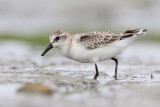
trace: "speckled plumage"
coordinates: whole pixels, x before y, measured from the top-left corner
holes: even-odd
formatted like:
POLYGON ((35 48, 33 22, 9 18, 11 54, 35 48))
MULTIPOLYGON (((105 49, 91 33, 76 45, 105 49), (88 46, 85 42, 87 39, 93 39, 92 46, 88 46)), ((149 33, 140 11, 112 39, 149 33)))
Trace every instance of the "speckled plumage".
POLYGON ((117 41, 122 40, 126 38, 131 37, 140 31, 139 29, 132 30, 128 29, 126 32, 122 33, 117 33, 101 32, 93 32, 80 35, 83 37, 80 38, 80 42, 87 47, 87 48, 92 49, 98 48, 103 46, 108 45, 117 41))
POLYGON ((89 49, 93 49, 101 47, 113 42, 119 39, 119 36, 113 36, 113 34, 109 34, 109 32, 98 32, 94 33, 90 33, 82 35, 81 39, 80 37, 80 42, 89 49))

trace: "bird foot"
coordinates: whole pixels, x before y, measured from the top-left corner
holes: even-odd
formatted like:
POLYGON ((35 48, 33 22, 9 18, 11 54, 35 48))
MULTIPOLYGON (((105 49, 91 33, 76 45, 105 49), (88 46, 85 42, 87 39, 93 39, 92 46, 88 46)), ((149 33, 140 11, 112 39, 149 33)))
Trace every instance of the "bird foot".
POLYGON ((114 79, 117 80, 118 80, 117 75, 114 75, 114 79))
POLYGON ((92 78, 95 80, 97 80, 97 77, 92 78))

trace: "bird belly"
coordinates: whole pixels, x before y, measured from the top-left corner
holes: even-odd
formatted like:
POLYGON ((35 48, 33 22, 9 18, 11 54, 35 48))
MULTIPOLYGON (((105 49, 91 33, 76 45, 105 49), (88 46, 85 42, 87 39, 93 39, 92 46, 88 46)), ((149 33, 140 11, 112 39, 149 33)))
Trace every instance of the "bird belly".
POLYGON ((90 49, 80 46, 73 47, 69 55, 64 55, 70 59, 80 62, 85 63, 90 63, 102 61, 109 59, 116 56, 121 53, 126 46, 117 46, 117 44, 113 44, 109 45, 102 47, 94 49, 90 49))

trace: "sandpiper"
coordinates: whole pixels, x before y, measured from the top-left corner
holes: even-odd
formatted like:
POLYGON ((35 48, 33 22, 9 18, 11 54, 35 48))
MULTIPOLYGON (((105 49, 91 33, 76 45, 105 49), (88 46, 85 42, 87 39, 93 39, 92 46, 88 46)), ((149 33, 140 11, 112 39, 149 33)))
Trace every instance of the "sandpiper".
POLYGON ((147 29, 128 29, 128 30, 122 33, 109 33, 109 31, 107 32, 95 32, 85 33, 69 34, 68 32, 61 30, 59 30, 50 35, 49 40, 50 40, 50 44, 49 45, 44 51, 41 55, 42 56, 43 56, 52 48, 58 48, 61 52, 62 54, 68 58, 79 62, 86 63, 94 63, 96 72, 94 79, 96 80, 99 74, 98 68, 96 63, 100 61, 105 61, 103 60, 111 59, 115 61, 115 72, 114 77, 117 81, 118 58, 117 60, 116 56, 118 55, 134 40, 141 35, 144 35, 147 31, 147 29))

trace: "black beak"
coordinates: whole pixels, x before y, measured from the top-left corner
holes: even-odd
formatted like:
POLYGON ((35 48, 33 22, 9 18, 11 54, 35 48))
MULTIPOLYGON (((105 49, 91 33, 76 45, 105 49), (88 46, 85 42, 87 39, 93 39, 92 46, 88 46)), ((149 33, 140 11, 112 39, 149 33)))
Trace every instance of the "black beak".
POLYGON ((50 43, 48 46, 41 55, 42 56, 44 56, 49 50, 53 48, 52 44, 50 43))

